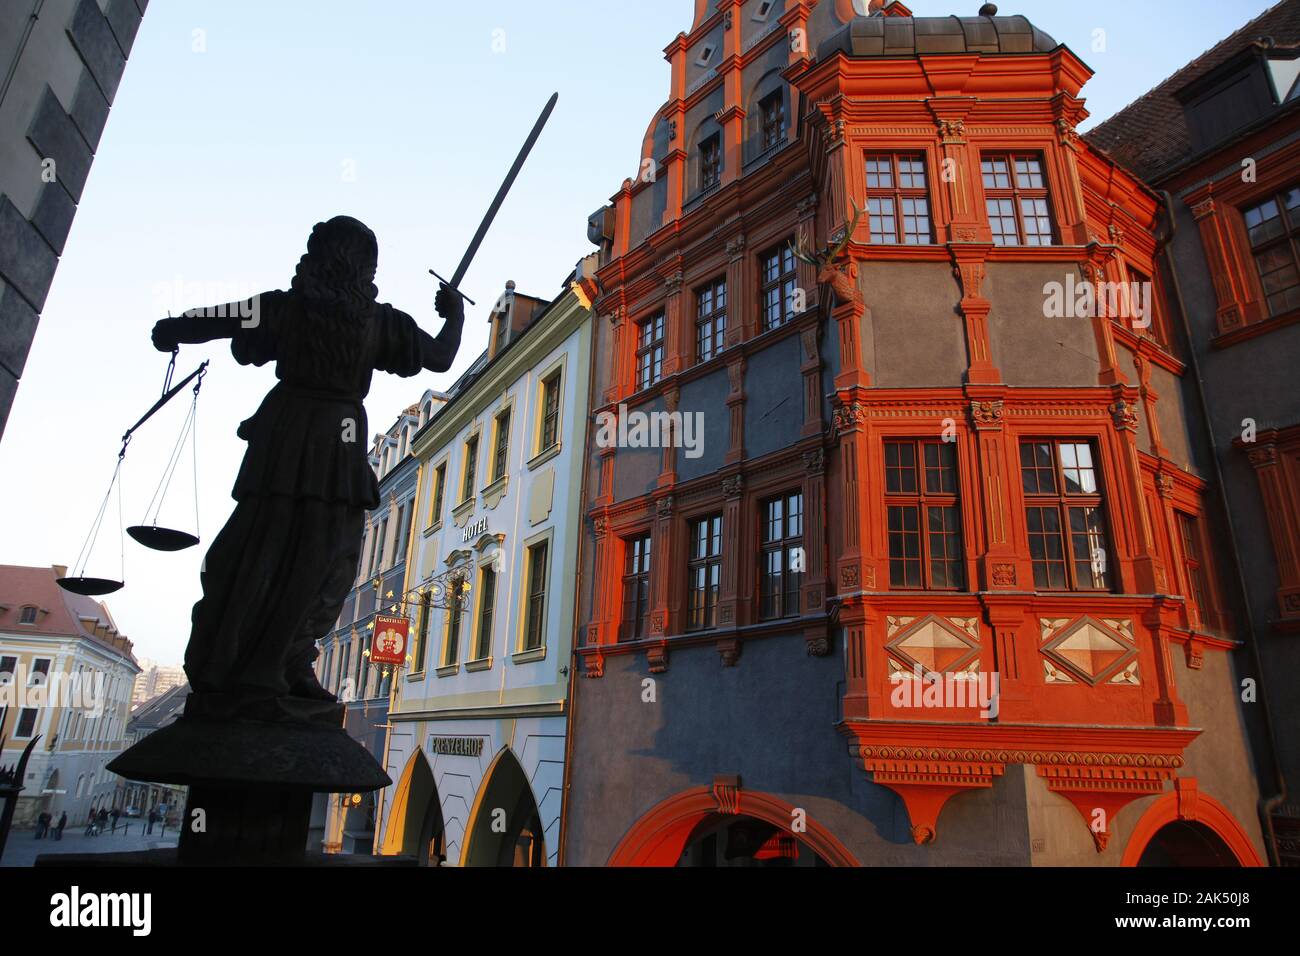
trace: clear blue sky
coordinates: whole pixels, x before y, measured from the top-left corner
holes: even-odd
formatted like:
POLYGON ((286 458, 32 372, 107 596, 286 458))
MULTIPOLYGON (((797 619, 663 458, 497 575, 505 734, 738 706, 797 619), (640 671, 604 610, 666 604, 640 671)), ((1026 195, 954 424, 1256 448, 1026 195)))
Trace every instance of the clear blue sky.
MULTIPOLYGON (((4 502, 3 564, 71 564, 111 472, 120 434, 157 398, 166 361, 147 341, 166 289, 178 283, 246 292, 287 286, 312 224, 338 213, 366 220, 380 238, 380 296, 436 327, 428 267, 451 271, 537 112, 553 90, 562 94, 557 111, 467 278, 464 291, 484 305, 468 315, 466 343, 451 374, 405 380, 377 376, 367 405, 374 434, 427 388, 445 388, 486 345, 486 307, 511 278, 527 293, 552 298, 577 260, 588 253, 585 220, 636 170, 641 137, 668 89, 663 47, 691 22, 692 0, 514 0, 469 4, 427 0, 153 0, 145 17, 67 245, 0 448, 0 501, 4 502), (205 30, 207 52, 192 51, 194 30, 205 30), (355 181, 344 181, 345 162, 354 162, 355 181)), ((228 495, 244 448, 233 433, 274 381, 270 369, 240 369, 220 345, 183 349, 182 371, 213 358, 199 414, 200 505, 204 546, 176 556, 159 555, 127 542, 127 588, 107 601, 140 655, 179 663, 186 642, 202 552, 234 506, 228 495)), ((1270 5, 1262 0, 1095 0, 1089 3, 1026 0, 1001 4, 1002 14, 1022 14, 1081 56, 1098 74, 1085 90, 1095 121, 1107 117, 1270 5), (1096 29, 1106 30, 1106 51, 1092 49, 1096 29)), ((180 399, 137 437, 126 462, 126 524, 142 514, 184 413, 180 399)), ((188 469, 182 466, 164 522, 193 523, 188 469)), ((914 0, 916 15, 975 14, 980 0, 914 0)), ((89 572, 117 575, 115 527, 108 527, 89 572)))

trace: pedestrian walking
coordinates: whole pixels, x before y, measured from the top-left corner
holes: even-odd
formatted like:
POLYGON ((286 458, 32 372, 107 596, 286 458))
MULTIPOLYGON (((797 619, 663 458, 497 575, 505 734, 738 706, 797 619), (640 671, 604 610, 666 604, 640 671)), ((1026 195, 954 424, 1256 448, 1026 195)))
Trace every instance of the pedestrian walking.
POLYGON ((35 839, 42 839, 46 834, 49 829, 52 819, 52 815, 46 811, 42 811, 37 818, 35 830, 35 839))
POLYGON ((84 835, 89 837, 95 835, 95 831, 97 819, 96 811, 92 808, 89 813, 84 835))
POLYGON ((57 841, 61 841, 64 829, 67 823, 67 812, 63 811, 58 822, 55 832, 55 838, 57 841))
POLYGON ((108 824, 108 815, 107 810, 101 808, 98 813, 97 820, 97 830, 100 834, 108 824))
POLYGON ((153 832, 153 828, 160 818, 156 808, 152 808, 149 812, 148 817, 148 825, 147 834, 151 835, 153 832))
POLYGON ((115 833, 117 827, 121 812, 118 807, 114 806, 111 812, 112 830, 115 833))

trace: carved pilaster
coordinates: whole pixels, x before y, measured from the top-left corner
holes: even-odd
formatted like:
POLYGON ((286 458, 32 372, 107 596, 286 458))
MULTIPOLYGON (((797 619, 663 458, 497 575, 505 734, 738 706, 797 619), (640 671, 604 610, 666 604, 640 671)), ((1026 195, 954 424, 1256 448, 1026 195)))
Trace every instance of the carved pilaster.
POLYGON ((729 391, 726 401, 729 419, 728 447, 724 459, 725 464, 736 464, 743 460, 745 455, 744 441, 746 394, 744 386, 746 363, 743 355, 737 353, 728 361, 727 368, 729 391))

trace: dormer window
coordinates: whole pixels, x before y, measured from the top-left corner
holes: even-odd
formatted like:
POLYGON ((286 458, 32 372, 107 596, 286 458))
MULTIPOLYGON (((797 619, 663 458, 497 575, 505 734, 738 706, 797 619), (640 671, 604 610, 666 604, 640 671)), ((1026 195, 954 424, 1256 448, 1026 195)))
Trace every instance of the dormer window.
POLYGON ((774 0, 764 0, 758 4, 752 17, 753 20, 759 22, 766 22, 768 18, 775 6, 774 0))
POLYGON ((777 89, 762 99, 759 104, 761 121, 761 147, 763 151, 775 148, 781 141, 784 135, 785 119, 783 90, 777 89))
POLYGON ((37 615, 37 607, 28 605, 21 608, 19 619, 19 624, 33 625, 36 623, 37 615))
POLYGON ((721 173, 721 157, 720 134, 715 134, 704 141, 700 147, 700 170, 701 190, 707 190, 719 185, 721 173))
POLYGON ((708 67, 712 59, 717 48, 713 43, 706 43, 701 50, 700 54, 696 61, 696 65, 703 67, 708 67))

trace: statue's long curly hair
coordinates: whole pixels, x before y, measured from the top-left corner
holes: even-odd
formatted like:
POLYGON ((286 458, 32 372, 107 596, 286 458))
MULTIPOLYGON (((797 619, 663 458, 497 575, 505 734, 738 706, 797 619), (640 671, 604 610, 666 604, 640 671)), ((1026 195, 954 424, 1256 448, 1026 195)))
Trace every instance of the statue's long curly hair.
POLYGON ((307 251, 298 264, 291 288, 303 298, 316 334, 306 336, 307 346, 325 374, 354 359, 362 345, 378 293, 374 280, 377 268, 378 246, 374 233, 360 221, 345 215, 315 225, 308 241, 307 251))

